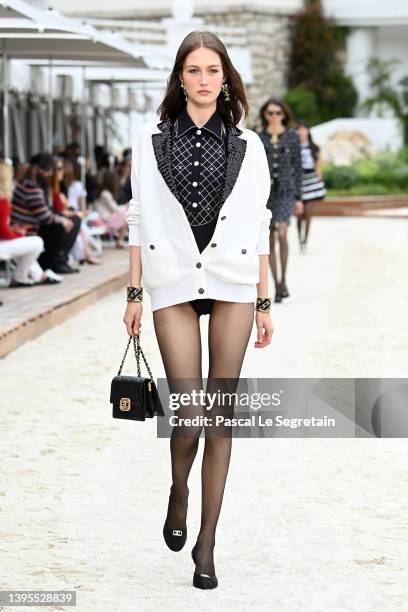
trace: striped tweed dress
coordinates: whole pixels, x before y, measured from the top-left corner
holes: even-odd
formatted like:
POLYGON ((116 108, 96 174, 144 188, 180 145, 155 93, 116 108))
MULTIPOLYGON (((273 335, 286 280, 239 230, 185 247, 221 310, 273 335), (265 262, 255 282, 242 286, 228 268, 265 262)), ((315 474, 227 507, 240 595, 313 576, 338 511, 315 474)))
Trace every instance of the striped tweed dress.
POLYGON ((301 143, 301 151, 303 175, 302 182, 302 201, 305 203, 316 200, 320 200, 325 197, 327 192, 324 181, 317 175, 315 168, 315 163, 309 143, 301 143))

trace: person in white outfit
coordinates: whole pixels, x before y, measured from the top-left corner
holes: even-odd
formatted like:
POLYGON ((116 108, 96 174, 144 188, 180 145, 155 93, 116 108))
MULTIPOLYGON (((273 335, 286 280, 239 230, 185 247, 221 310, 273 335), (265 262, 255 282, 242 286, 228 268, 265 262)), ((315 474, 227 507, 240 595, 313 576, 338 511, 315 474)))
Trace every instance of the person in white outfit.
POLYGON ((248 112, 248 103, 241 76, 233 65, 222 41, 211 32, 194 31, 187 35, 179 47, 159 110, 161 119, 143 124, 137 132, 132 151, 132 196, 128 210, 130 265, 126 312, 123 318, 128 334, 135 337, 141 334, 144 288, 149 293, 155 332, 161 354, 170 392, 183 395, 183 400, 172 415, 170 445, 172 483, 163 530, 164 543, 173 551, 181 551, 187 539, 188 477, 198 451, 201 431, 205 430, 205 444, 201 469, 202 485, 201 525, 191 555, 194 562, 193 587, 213 590, 218 584, 214 561, 215 536, 229 467, 232 441, 230 418, 234 413, 234 395, 255 320, 258 333, 253 348, 266 348, 271 342, 273 329, 268 291, 269 228, 271 211, 266 207, 270 191, 270 174, 264 146, 255 132, 237 125, 248 112), (204 392, 202 373, 202 343, 199 321, 200 315, 209 316, 208 333, 209 365, 206 392, 215 400, 210 406, 196 400, 195 393, 204 392))
POLYGON ((128 230, 127 215, 128 206, 126 204, 118 205, 117 200, 119 189, 119 178, 114 171, 108 170, 104 170, 100 179, 97 191, 97 198, 95 202, 95 207, 108 229, 116 235, 116 248, 126 248, 124 237, 128 230))
POLYGON ((81 229, 70 252, 73 258, 81 263, 86 262, 92 264, 102 264, 101 260, 93 256, 91 250, 91 245, 93 241, 92 230, 86 222, 94 216, 87 208, 87 192, 83 184, 77 177, 79 170, 77 165, 71 159, 65 159, 61 168, 61 162, 57 162, 58 177, 65 189, 66 195, 60 192, 59 195, 60 200, 63 204, 62 210, 56 210, 56 212, 61 212, 67 216, 75 214, 81 217, 81 229))
POLYGON ((12 191, 12 167, 5 163, 0 163, 0 257, 13 259, 16 263, 16 267, 13 272, 10 287, 24 287, 42 284, 53 284, 61 282, 62 278, 51 270, 43 271, 37 260, 44 247, 43 239, 39 236, 24 236, 25 230, 24 226, 14 227, 9 224, 11 208, 10 200, 12 191))

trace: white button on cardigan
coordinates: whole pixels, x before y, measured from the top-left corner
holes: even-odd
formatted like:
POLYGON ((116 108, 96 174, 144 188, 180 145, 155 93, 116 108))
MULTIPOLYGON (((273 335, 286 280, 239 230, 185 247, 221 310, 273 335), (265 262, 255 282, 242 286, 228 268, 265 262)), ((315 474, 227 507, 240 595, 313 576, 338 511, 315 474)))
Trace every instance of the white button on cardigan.
POLYGON ((152 311, 164 307, 202 297, 227 301, 246 302, 255 302, 257 295, 256 285, 259 281, 259 254, 269 254, 269 227, 271 212, 266 206, 270 192, 270 175, 265 149, 258 135, 251 130, 244 128, 238 138, 245 139, 247 143, 244 159, 234 186, 221 207, 212 239, 201 254, 182 205, 170 190, 158 168, 152 142, 152 134, 161 132, 156 121, 147 122, 139 128, 132 151, 132 163, 131 174, 132 194, 127 213, 129 232, 129 246, 136 245, 141 247, 142 284, 150 295, 152 311))

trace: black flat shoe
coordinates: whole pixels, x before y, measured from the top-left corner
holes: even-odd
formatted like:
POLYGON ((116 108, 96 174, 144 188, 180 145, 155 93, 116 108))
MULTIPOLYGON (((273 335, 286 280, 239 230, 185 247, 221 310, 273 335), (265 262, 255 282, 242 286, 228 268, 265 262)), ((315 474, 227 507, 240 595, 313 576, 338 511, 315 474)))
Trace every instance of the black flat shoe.
POLYGON ((283 284, 281 285, 280 294, 282 298, 289 297, 289 293, 285 284, 283 284))
MULTIPOLYGON (((196 588, 207 589, 215 589, 218 585, 218 580, 216 575, 211 576, 207 574, 201 574, 194 571, 193 578, 193 584, 196 588)), ((191 551, 191 555, 194 562, 196 564, 195 556, 195 552, 196 544, 191 551)))
MULTIPOLYGON (((166 543, 169 548, 173 551, 177 552, 181 550, 184 546, 187 539, 187 526, 184 528, 171 528, 168 522, 168 512, 163 528, 163 536, 166 543)), ((170 497, 169 499, 169 506, 170 504, 170 497)), ((171 492, 170 495, 171 498, 171 492)))
POLYGON ((78 273, 81 271, 77 268, 74 268, 64 262, 64 263, 59 264, 52 267, 50 268, 57 274, 65 274, 78 273))
POLYGON ((32 282, 34 283, 25 283, 13 280, 8 287, 9 288, 17 288, 32 287, 37 285, 39 283, 32 282))
POLYGON ((163 527, 163 533, 164 539, 168 547, 173 551, 177 552, 181 550, 184 546, 187 539, 187 527, 183 529, 176 528, 172 529, 168 524, 167 517, 163 527))
POLYGON ((281 302, 282 300, 281 290, 279 286, 278 288, 275 289, 275 293, 274 302, 281 302))

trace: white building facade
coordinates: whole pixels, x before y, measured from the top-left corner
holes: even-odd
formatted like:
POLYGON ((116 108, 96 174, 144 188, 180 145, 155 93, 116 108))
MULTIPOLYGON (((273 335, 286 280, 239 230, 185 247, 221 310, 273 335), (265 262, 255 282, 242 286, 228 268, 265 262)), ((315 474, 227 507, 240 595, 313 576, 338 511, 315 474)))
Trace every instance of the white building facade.
POLYGON ((347 40, 347 55, 346 70, 352 77, 359 94, 359 99, 362 101, 370 95, 369 78, 367 71, 367 63, 369 58, 377 58, 385 61, 394 60, 398 62, 393 68, 392 81, 395 86, 400 78, 408 75, 408 0, 390 0, 376 3, 369 0, 324 0, 326 15, 334 17, 339 25, 351 27, 351 32, 347 40))

